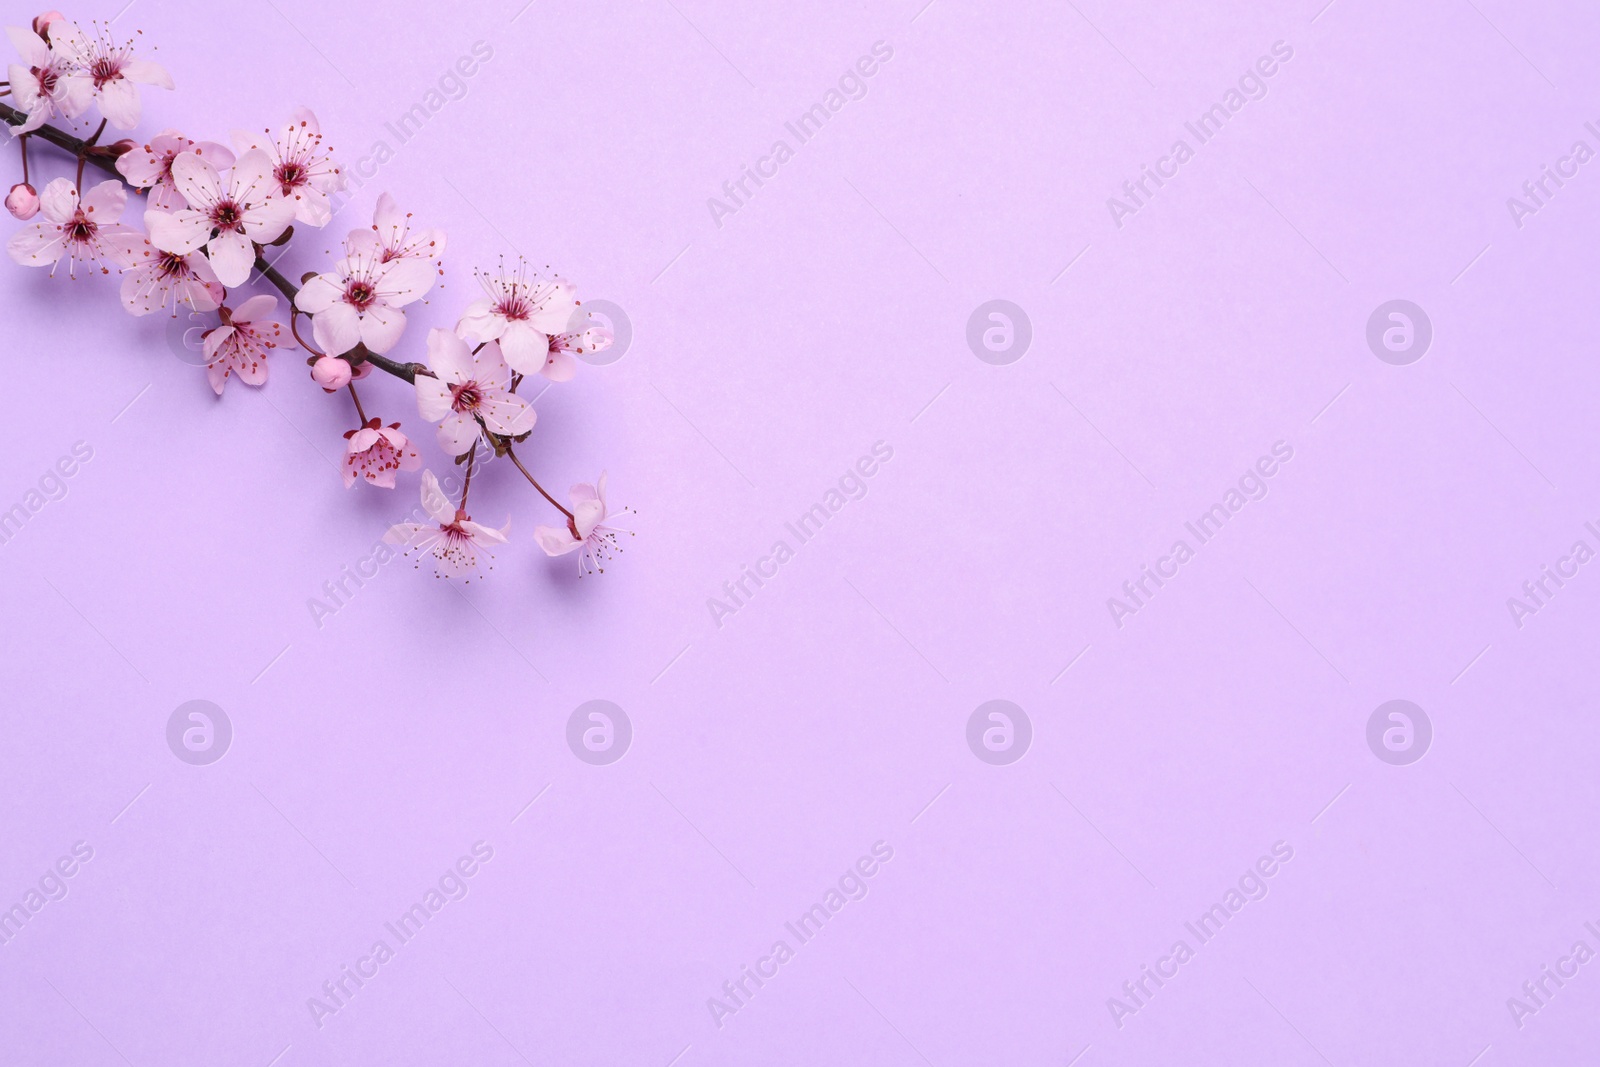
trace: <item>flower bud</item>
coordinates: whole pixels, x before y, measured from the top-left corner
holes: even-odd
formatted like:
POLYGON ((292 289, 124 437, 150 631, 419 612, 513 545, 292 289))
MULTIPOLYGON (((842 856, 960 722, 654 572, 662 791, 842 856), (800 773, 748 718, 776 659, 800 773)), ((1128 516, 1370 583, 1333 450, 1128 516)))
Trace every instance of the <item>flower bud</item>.
POLYGON ((28 183, 18 183, 12 187, 5 201, 6 207, 13 216, 20 220, 31 219, 39 210, 39 200, 36 190, 28 183))
POLYGON ((311 377, 327 391, 336 391, 351 382, 352 372, 349 362, 335 356, 323 356, 312 365, 311 377))
POLYGON ((41 14, 33 19, 32 26, 34 33, 45 38, 47 28, 52 22, 66 19, 60 11, 51 10, 41 14))

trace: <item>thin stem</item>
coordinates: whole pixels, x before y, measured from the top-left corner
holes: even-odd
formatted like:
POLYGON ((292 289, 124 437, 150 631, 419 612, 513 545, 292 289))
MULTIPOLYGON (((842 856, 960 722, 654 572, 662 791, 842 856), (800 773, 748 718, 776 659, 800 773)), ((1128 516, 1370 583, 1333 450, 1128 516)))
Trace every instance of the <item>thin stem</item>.
POLYGON ((291 312, 290 325, 292 335, 300 346, 311 354, 321 357, 326 355, 313 345, 309 343, 298 334, 297 321, 301 313, 291 305, 290 312, 291 312))
POLYGON ((505 453, 513 462, 516 467, 542 496, 553 506, 563 513, 571 523, 575 521, 573 513, 561 504, 547 492, 527 470, 520 461, 512 449, 508 446, 505 453))
POLYGON ((368 420, 356 390, 353 379, 347 386, 355 406, 358 416, 363 427, 367 426, 368 420))
POLYGON ((25 134, 19 138, 22 158, 23 182, 31 186, 29 174, 28 141, 29 135, 25 134))
POLYGON ((102 119, 101 123, 92 136, 84 143, 77 153, 76 187, 81 196, 83 173, 89 150, 95 145, 106 126, 108 120, 102 119))
POLYGON ((458 510, 465 511, 472 478, 474 471, 477 445, 475 441, 468 457, 466 471, 458 510))

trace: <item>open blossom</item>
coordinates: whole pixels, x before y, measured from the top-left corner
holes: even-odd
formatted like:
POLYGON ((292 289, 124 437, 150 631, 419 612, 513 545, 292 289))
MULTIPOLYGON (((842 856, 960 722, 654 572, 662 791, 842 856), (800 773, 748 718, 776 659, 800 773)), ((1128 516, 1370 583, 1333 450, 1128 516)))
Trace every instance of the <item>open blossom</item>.
POLYGON ((120 294, 123 305, 132 315, 141 316, 167 308, 175 310, 178 303, 186 304, 195 311, 210 311, 218 308, 226 294, 205 257, 197 252, 184 255, 158 250, 145 239, 135 255, 135 266, 123 274, 120 294))
MULTIPOLYGON (((78 262, 106 263, 125 268, 133 265, 138 251, 145 243, 144 235, 119 221, 126 203, 126 193, 121 181, 109 180, 92 187, 80 203, 76 187, 70 179, 56 178, 47 185, 40 198, 42 220, 20 230, 8 242, 8 253, 21 265, 54 268, 63 257, 69 259, 69 273, 74 272, 78 262)), ((102 265, 102 273, 110 272, 102 265)))
POLYGON ((347 449, 341 469, 345 487, 350 488, 358 478, 365 478, 369 483, 382 488, 394 489, 396 472, 419 469, 421 461, 419 454, 399 428, 398 422, 383 427, 380 419, 374 417, 363 426, 345 433, 347 449))
POLYGON ((436 573, 442 577, 456 577, 477 571, 480 555, 491 558, 490 548, 506 542, 509 523, 497 530, 471 521, 465 510, 452 509, 432 471, 425 471, 422 477, 421 498, 423 509, 432 521, 428 523, 404 523, 391 526, 383 538, 387 543, 406 546, 406 553, 430 554, 434 557, 436 573))
POLYGON ((383 260, 379 236, 370 230, 354 230, 346 238, 346 257, 336 264, 334 270, 311 279, 300 289, 295 301, 296 307, 312 316, 314 335, 318 346, 331 355, 340 355, 363 343, 373 353, 384 354, 398 342, 405 326, 403 307, 421 298, 432 285, 436 274, 430 262, 418 259, 383 260))
POLYGON ((420 414, 429 422, 440 422, 437 434, 440 447, 453 457, 468 453, 482 437, 484 430, 512 438, 532 431, 537 413, 526 401, 510 392, 511 373, 496 342, 489 342, 475 353, 461 337, 443 329, 432 329, 427 340, 428 362, 436 377, 417 375, 415 380, 420 414))
POLYGON ((296 220, 317 227, 325 226, 330 220, 332 212, 329 194, 346 188, 346 178, 342 170, 333 162, 330 149, 324 144, 318 121, 309 109, 300 106, 293 113, 290 122, 279 130, 275 139, 234 130, 233 139, 240 154, 257 149, 267 152, 273 161, 272 174, 282 196, 294 203, 296 220))
POLYGON ((33 30, 7 26, 6 32, 24 62, 9 64, 8 77, 15 105, 29 117, 22 125, 9 128, 14 137, 36 130, 56 114, 75 119, 90 105, 92 94, 89 84, 66 77, 75 69, 72 52, 54 46, 39 32, 50 33, 48 26, 33 30))
POLYGON ((606 524, 608 513, 606 494, 607 475, 603 472, 596 484, 580 483, 571 488, 569 497, 572 507, 572 517, 564 527, 537 525, 534 531, 535 540, 548 555, 555 557, 578 551, 579 572, 598 570, 603 573, 605 562, 621 551, 617 536, 628 531, 606 524))
POLYGON ((526 375, 540 372, 549 359, 549 335, 566 329, 576 305, 573 285, 559 278, 528 277, 525 266, 521 264, 510 274, 503 269, 497 276, 480 273, 479 278, 488 298, 470 304, 457 326, 458 332, 475 343, 499 340, 506 361, 515 371, 526 375))
POLYGON ((554 382, 564 382, 572 379, 576 372, 576 356, 598 352, 610 347, 614 339, 612 332, 604 327, 590 326, 580 331, 549 334, 548 342, 548 355, 545 363, 540 369, 541 375, 554 382))
POLYGON ((139 123, 141 107, 136 83, 150 84, 170 90, 175 88, 170 75, 159 63, 134 57, 132 40, 119 45, 108 37, 109 27, 102 28, 96 38, 87 37, 75 24, 64 20, 51 23, 48 28, 52 50, 70 57, 72 69, 62 77, 67 84, 63 91, 74 96, 87 92, 98 104, 102 114, 113 127, 130 130, 139 123))
POLYGON ((151 213, 147 218, 151 242, 159 249, 185 255, 203 247, 219 280, 231 289, 248 280, 255 258, 254 243, 269 243, 281 235, 293 218, 294 205, 277 194, 269 157, 262 151, 247 152, 236 161, 225 184, 213 163, 191 150, 177 155, 170 165, 173 181, 189 207, 169 214, 151 213))
POLYGON ((148 190, 147 207, 169 211, 181 210, 186 204, 173 179, 171 170, 174 159, 180 154, 191 151, 209 162, 219 171, 233 167, 235 155, 222 145, 189 139, 175 130, 168 129, 152 138, 150 142, 124 153, 117 158, 115 167, 134 187, 148 190))
POLYGON ((410 214, 401 212, 393 197, 386 192, 379 196, 375 209, 373 229, 378 235, 382 249, 382 258, 385 262, 397 259, 412 258, 426 260, 437 264, 444 255, 446 240, 443 230, 430 228, 411 233, 409 225, 410 214))
POLYGON ((207 375, 215 393, 221 396, 228 378, 235 373, 246 385, 259 386, 267 380, 267 352, 277 347, 297 347, 287 330, 269 317, 276 313, 277 297, 264 294, 252 297, 231 312, 224 307, 220 313, 224 324, 204 334, 202 350, 207 360, 207 375))

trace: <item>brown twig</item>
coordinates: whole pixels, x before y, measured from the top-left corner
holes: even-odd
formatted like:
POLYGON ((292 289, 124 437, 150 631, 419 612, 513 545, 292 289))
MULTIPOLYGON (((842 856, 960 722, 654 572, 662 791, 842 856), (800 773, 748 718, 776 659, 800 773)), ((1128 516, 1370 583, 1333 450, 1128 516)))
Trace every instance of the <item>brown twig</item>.
POLYGON ((522 464, 512 449, 508 445, 505 451, 516 467, 541 495, 553 506, 563 513, 571 523, 575 521, 575 517, 572 512, 562 505, 544 489, 522 464))

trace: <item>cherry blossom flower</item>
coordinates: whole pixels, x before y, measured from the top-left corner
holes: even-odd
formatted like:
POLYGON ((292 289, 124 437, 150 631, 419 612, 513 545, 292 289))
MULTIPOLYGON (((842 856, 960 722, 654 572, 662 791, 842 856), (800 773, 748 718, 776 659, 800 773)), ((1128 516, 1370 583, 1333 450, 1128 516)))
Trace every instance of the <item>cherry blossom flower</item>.
POLYGON ((151 242, 159 249, 185 255, 203 247, 219 280, 231 289, 248 280, 255 258, 254 243, 267 244, 281 235, 293 218, 294 204, 278 195, 276 184, 271 177, 271 159, 262 151, 247 152, 236 161, 225 186, 215 165, 192 150, 178 154, 170 165, 173 182, 189 207, 169 214, 152 213, 147 216, 151 242))
POLYGON ((280 129, 275 139, 269 141, 265 136, 233 131, 233 140, 240 153, 256 150, 266 151, 273 160, 272 176, 279 186, 280 194, 294 202, 296 220, 317 227, 326 226, 332 215, 329 193, 344 189, 347 183, 343 170, 333 162, 330 152, 324 145, 318 121, 309 109, 300 106, 293 113, 290 122, 280 129))
POLYGON ((520 374, 539 373, 549 359, 549 334, 562 331, 568 323, 576 306, 574 290, 570 283, 558 278, 529 277, 524 264, 519 264, 515 272, 507 273, 503 267, 498 275, 478 274, 488 298, 475 302, 468 307, 457 327, 462 336, 475 343, 499 340, 507 363, 520 374))
POLYGON ((48 27, 52 50, 66 53, 74 68, 61 79, 67 83, 64 91, 70 94, 88 93, 98 103, 102 114, 112 126, 121 129, 131 129, 139 123, 141 106, 136 83, 150 84, 170 90, 175 88, 170 75, 159 63, 134 58, 133 41, 118 44, 109 38, 109 26, 101 28, 97 37, 91 39, 75 24, 63 20, 50 23, 48 27))
POLYGON ((418 231, 414 236, 409 231, 410 213, 402 213, 391 195, 386 192, 379 196, 375 210, 373 228, 379 236, 383 261, 410 258, 424 259, 436 264, 441 260, 445 250, 446 238, 443 231, 431 228, 418 231))
POLYGON ((131 185, 148 191, 147 207, 170 211, 179 210, 187 206, 173 179, 171 170, 174 159, 182 153, 191 151, 209 162, 219 171, 235 166, 235 155, 221 144, 191 140, 171 128, 157 135, 148 143, 124 153, 117 158, 115 166, 131 185))
POLYGON ((362 343, 373 353, 384 354, 398 342, 405 326, 403 307, 421 298, 432 285, 436 274, 430 262, 413 258, 384 261, 379 236, 371 230, 354 230, 346 237, 346 257, 335 265, 334 270, 311 279, 300 289, 295 301, 296 307, 312 316, 314 335, 318 346, 331 355, 344 354, 362 343))
POLYGON ((267 380, 267 352, 277 347, 294 348, 295 343, 287 330, 268 316, 275 315, 278 301, 275 296, 264 294, 252 297, 231 312, 224 307, 221 311, 223 325, 209 331, 203 336, 202 349, 207 361, 206 369, 211 386, 217 395, 221 395, 228 378, 235 373, 246 385, 259 386, 267 380))
POLYGON ((602 351, 613 343, 614 336, 610 330, 603 327, 590 326, 578 332, 551 333, 548 338, 548 355, 545 363, 540 369, 541 375, 554 382, 566 382, 575 376, 577 364, 575 356, 602 351))
MULTIPOLYGON (((124 268, 133 266, 138 252, 146 242, 144 236, 136 230, 119 222, 126 203, 126 193, 121 181, 109 180, 91 188, 80 204, 78 191, 71 179, 57 178, 49 183, 39 199, 43 220, 19 230, 7 244, 8 252, 15 261, 26 266, 51 267, 53 273, 62 258, 69 258, 69 274, 74 275, 78 262, 103 262, 124 268)), ((102 274, 110 270, 102 265, 102 274)))
POLYGON ((369 483, 382 488, 393 489, 397 471, 411 471, 420 468, 420 456, 396 422, 384 427, 379 418, 373 418, 363 426, 345 433, 348 444, 342 467, 343 480, 347 489, 359 478, 365 478, 369 483))
POLYGON ((510 523, 497 530, 471 521, 465 510, 452 509, 432 471, 425 471, 422 477, 421 497, 422 506, 432 523, 403 523, 392 526, 383 537, 387 543, 406 546, 406 553, 430 554, 434 557, 436 573, 441 577, 455 577, 476 572, 480 555, 491 558, 490 547, 506 542, 510 523))
POLYGON ((135 316, 143 316, 161 309, 172 308, 175 314, 177 303, 186 304, 195 311, 210 311, 218 308, 226 294, 205 257, 197 252, 184 255, 158 250, 146 240, 136 256, 136 265, 124 274, 121 286, 121 300, 126 309, 135 316))
POLYGON ((16 137, 38 128, 57 113, 71 120, 84 112, 91 102, 92 87, 85 82, 67 77, 76 69, 72 54, 46 40, 49 28, 35 20, 35 28, 6 27, 6 32, 24 63, 8 65, 8 76, 14 102, 29 117, 22 125, 10 127, 11 136, 16 137))
POLYGON ((572 505, 572 517, 564 527, 537 525, 534 531, 535 540, 548 555, 555 557, 578 551, 579 573, 604 571, 604 563, 622 550, 618 540, 618 534, 631 532, 606 524, 608 513, 606 498, 607 475, 603 472, 596 484, 581 483, 571 487, 569 498, 572 505))
POLYGON ((440 447, 453 457, 465 454, 488 432, 515 438, 533 430, 537 413, 526 401, 510 392, 511 373, 496 342, 487 342, 475 353, 461 337, 445 329, 432 329, 427 340, 428 362, 437 377, 415 376, 420 415, 429 422, 440 422, 437 434, 440 447))

